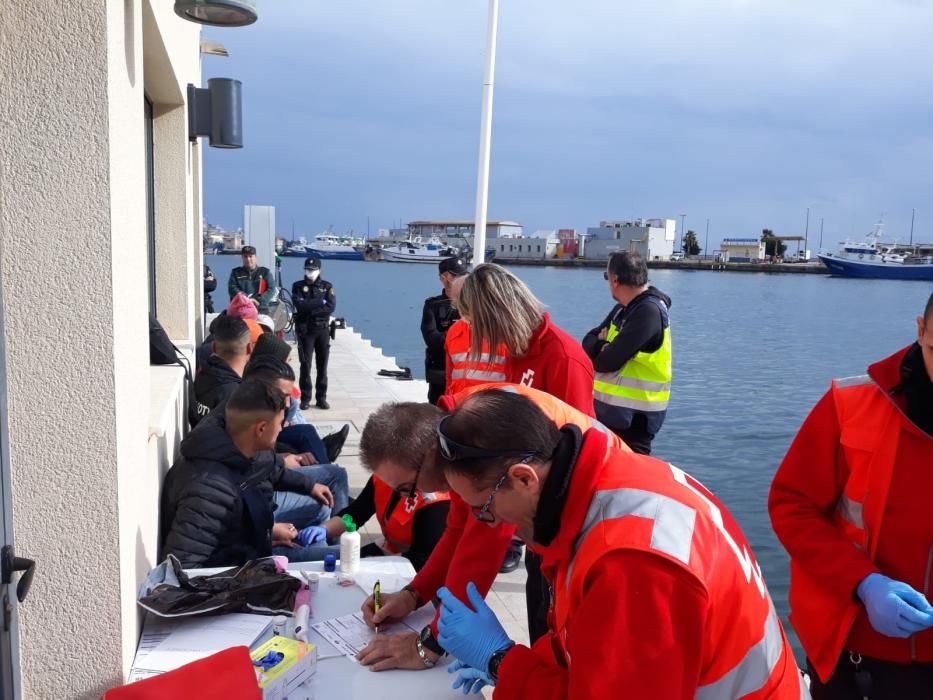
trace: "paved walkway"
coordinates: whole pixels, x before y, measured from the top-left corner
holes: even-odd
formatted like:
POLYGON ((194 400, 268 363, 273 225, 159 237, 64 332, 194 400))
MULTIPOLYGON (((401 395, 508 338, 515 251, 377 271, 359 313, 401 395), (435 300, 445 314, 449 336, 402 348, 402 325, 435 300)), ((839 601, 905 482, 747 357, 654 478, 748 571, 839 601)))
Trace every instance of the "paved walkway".
MULTIPOLYGON (((398 401, 426 401, 428 384, 422 380, 400 381, 394 378, 377 376, 380 369, 399 370, 395 358, 384 355, 380 349, 349 327, 336 331, 336 337, 331 346, 328 376, 328 401, 332 409, 325 411, 313 407, 304 413, 309 422, 313 423, 322 436, 340 429, 347 422, 351 427, 348 439, 338 460, 348 471, 351 495, 359 494, 369 477, 369 472, 362 467, 359 458, 359 444, 360 434, 370 414, 383 403, 398 401)), ((487 600, 513 640, 523 643, 528 641, 524 586, 526 575, 522 566, 517 571, 507 575, 499 575, 487 600)), ((374 517, 361 530, 364 543, 380 538, 380 530, 374 517)), ((291 357, 297 375, 298 365, 296 350, 291 357)))

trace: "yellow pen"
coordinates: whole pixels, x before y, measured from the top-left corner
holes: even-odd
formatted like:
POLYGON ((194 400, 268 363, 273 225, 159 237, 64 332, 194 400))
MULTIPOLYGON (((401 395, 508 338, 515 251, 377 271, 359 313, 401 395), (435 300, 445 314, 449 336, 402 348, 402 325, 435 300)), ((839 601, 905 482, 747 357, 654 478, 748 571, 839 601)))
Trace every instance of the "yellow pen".
MULTIPOLYGON (((381 592, 380 581, 378 580, 374 583, 373 593, 374 609, 374 613, 378 613, 382 605, 381 600, 381 592)), ((379 630, 378 625, 374 626, 377 634, 379 630)))

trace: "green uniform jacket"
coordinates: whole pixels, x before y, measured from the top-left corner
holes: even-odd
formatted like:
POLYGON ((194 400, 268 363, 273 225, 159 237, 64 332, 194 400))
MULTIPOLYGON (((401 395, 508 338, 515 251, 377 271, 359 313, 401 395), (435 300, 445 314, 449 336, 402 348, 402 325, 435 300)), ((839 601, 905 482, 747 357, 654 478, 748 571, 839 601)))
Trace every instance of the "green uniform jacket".
POLYGON ((242 266, 238 266, 231 271, 228 283, 228 289, 230 300, 239 292, 243 292, 250 298, 259 300, 259 310, 264 313, 268 312, 270 304, 277 294, 277 286, 273 275, 267 267, 258 266, 251 271, 242 266), (266 290, 260 295, 260 284, 264 279, 266 283, 266 290))

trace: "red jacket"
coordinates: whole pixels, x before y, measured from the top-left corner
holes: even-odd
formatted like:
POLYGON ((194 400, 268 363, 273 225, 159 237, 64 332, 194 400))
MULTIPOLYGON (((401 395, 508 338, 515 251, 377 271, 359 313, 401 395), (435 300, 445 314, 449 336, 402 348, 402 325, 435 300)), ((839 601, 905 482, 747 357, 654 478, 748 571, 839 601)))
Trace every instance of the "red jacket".
MULTIPOLYGON (((855 547, 832 518, 850 473, 840 442, 840 428, 832 393, 826 393, 806 419, 775 477, 769 499, 769 509, 774 529, 795 563, 812 578, 822 582, 829 591, 841 597, 852 597, 860 581, 870 574, 877 572, 906 583, 929 596, 933 593, 933 518, 928 517, 930 495, 933 491, 933 439, 918 428, 903 414, 906 406, 902 395, 892 395, 902 413, 900 442, 873 562, 865 551, 855 547)), ((902 639, 886 637, 872 628, 862 607, 848 636, 847 649, 870 657, 902 662, 914 660, 933 662, 933 629, 902 639)), ((869 367, 869 376, 888 392, 900 383, 900 368, 907 348, 869 367)))
MULTIPOLYGON (((670 467, 653 458, 607 452, 606 436, 592 429, 586 435, 575 465, 570 488, 561 516, 559 532, 549 545, 532 545, 542 556, 542 572, 554 586, 558 614, 564 592, 561 581, 568 577, 567 567, 587 564, 579 560, 586 548, 582 531, 588 527, 592 537, 607 538, 607 552, 589 563, 579 595, 572 595, 565 637, 554 637, 560 624, 553 608, 549 621, 549 632, 531 648, 519 644, 504 656, 494 696, 495 700, 608 700, 623 697, 665 700, 692 700, 717 659, 717 638, 724 646, 744 636, 746 643, 757 638, 742 626, 750 620, 736 611, 770 609, 767 597, 752 581, 743 580, 740 563, 722 564, 698 577, 696 570, 709 563, 688 545, 690 561, 682 564, 660 547, 645 550, 637 533, 642 533, 646 541, 653 537, 649 513, 615 522, 627 526, 631 544, 608 546, 609 530, 595 531, 588 518, 601 483, 632 484, 620 490, 643 495, 653 482, 671 482, 670 493, 685 491, 675 483, 670 467), (743 587, 726 591, 722 587, 736 571, 743 587), (565 648, 570 667, 557 652, 565 648), (727 570, 724 580, 715 578, 727 570)), ((771 691, 752 692, 760 686, 751 685, 742 698, 799 698, 800 679, 786 640, 782 642, 784 650, 771 673, 771 691)), ((710 527, 713 518, 696 511, 690 522, 691 540, 716 545, 705 553, 713 559, 733 556, 710 527)), ((678 527, 673 511, 656 513, 665 543, 678 527)), ((683 510, 699 498, 684 498, 683 510)), ((590 556, 597 552, 601 540, 589 548, 590 556)), ((732 517, 723 512, 727 528, 732 517)), ((774 633, 783 639, 778 622, 774 633)))
POLYGON ((579 342, 551 322, 549 313, 545 313, 541 324, 533 335, 527 353, 521 357, 509 357, 506 367, 506 382, 522 384, 548 393, 591 417, 595 417, 593 398, 593 384, 594 372, 591 360, 583 350, 579 342))

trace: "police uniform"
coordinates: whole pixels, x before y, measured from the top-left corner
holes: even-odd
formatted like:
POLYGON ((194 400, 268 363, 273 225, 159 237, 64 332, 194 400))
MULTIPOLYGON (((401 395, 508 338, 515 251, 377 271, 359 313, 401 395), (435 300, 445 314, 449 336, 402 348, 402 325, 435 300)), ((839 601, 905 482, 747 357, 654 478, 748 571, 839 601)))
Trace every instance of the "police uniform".
MULTIPOLYGON (((299 384, 301 392, 301 404, 303 409, 309 407, 313 393, 317 407, 325 409, 330 407, 326 400, 327 386, 327 365, 329 354, 330 339, 329 320, 336 307, 336 299, 333 285, 318 276, 314 281, 307 278, 294 282, 292 289, 292 298, 296 310, 295 324, 300 366, 299 384), (316 378, 313 388, 311 383, 310 370, 312 356, 315 356, 316 378)), ((305 263, 305 272, 320 271, 321 265, 320 260, 310 256, 305 263)))
POLYGON ((209 266, 205 264, 204 267, 204 305, 205 313, 214 313, 214 308, 211 293, 217 288, 217 282, 209 266))
MULTIPOLYGON (((445 289, 441 294, 425 299, 421 325, 421 332, 426 345, 425 364, 426 380, 429 384, 428 401, 432 404, 436 404, 439 397, 446 392, 446 361, 445 342, 448 330, 460 317, 445 289)), ((439 274, 449 273, 455 276, 466 274, 468 270, 466 263, 462 259, 454 257, 441 261, 438 266, 439 274)))
MULTIPOLYGON (((244 266, 237 266, 231 271, 228 283, 229 298, 232 299, 237 293, 242 292, 248 297, 258 302, 258 309, 260 313, 268 313, 270 306, 277 294, 278 290, 274 276, 268 267, 258 266, 251 270, 244 266)), ((255 248, 251 246, 244 246, 240 252, 243 256, 256 254, 255 248)))

